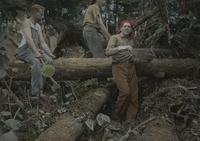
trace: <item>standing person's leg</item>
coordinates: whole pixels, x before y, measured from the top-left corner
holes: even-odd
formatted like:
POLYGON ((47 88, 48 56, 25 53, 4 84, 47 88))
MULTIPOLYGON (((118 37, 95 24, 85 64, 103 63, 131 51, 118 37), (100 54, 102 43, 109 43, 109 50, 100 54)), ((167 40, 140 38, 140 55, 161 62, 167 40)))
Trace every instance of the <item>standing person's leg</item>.
POLYGON ((112 66, 112 73, 115 81, 117 85, 118 91, 119 89, 119 94, 117 99, 116 106, 117 107, 116 112, 121 116, 126 116, 126 112, 128 104, 128 102, 130 95, 130 91, 128 81, 127 75, 128 71, 124 65, 122 64, 116 64, 112 66))
POLYGON ((94 58, 105 58, 105 53, 101 37, 100 38, 99 34, 96 29, 90 28, 85 27, 83 31, 83 36, 86 43, 88 47, 94 58))
POLYGON ((129 81, 130 93, 131 95, 129 101, 129 105, 128 105, 126 117, 128 121, 134 121, 137 115, 138 110, 139 106, 138 101, 138 80, 137 78, 135 65, 131 64, 129 71, 129 81))
POLYGON ((17 49, 17 58, 19 58, 19 59, 24 61, 30 64, 31 64, 31 94, 37 96, 37 94, 41 91, 39 90, 43 89, 43 79, 41 71, 41 64, 39 60, 39 59, 36 58, 34 54, 33 54, 31 49, 27 47, 22 47, 17 49))

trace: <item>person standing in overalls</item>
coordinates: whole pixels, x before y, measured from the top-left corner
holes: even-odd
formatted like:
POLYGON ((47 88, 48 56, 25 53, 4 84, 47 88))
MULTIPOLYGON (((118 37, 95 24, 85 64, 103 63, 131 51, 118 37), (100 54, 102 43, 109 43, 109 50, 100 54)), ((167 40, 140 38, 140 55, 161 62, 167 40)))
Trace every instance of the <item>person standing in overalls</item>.
POLYGON ((135 61, 133 50, 134 42, 134 33, 132 29, 132 25, 134 25, 128 20, 123 20, 120 26, 120 32, 117 34, 112 36, 109 41, 106 51, 106 55, 112 57, 112 74, 116 83, 119 93, 116 103, 116 112, 120 118, 121 120, 125 120, 131 122, 133 122, 136 118, 138 110, 139 105, 138 104, 138 80, 136 72, 135 61))
POLYGON ((105 49, 107 45, 107 43, 110 37, 110 35, 106 27, 103 22, 100 10, 103 5, 105 4, 105 0, 92 0, 90 4, 90 5, 86 11, 84 18, 84 23, 83 21, 84 26, 83 31, 83 36, 86 43, 88 47, 94 58, 104 58, 105 56, 105 49))
POLYGON ((17 23, 20 24, 19 31, 18 31, 21 35, 21 41, 19 42, 16 54, 17 59, 19 59, 31 65, 31 96, 36 97, 43 92, 43 84, 44 82, 41 70, 42 65, 40 59, 44 60, 45 63, 49 64, 53 64, 53 58, 55 57, 51 52, 49 48, 44 39, 42 32, 41 27, 39 24, 43 17, 45 8, 43 6, 36 4, 34 4, 31 8, 31 16, 29 19, 25 16, 17 17, 16 18, 17 23))

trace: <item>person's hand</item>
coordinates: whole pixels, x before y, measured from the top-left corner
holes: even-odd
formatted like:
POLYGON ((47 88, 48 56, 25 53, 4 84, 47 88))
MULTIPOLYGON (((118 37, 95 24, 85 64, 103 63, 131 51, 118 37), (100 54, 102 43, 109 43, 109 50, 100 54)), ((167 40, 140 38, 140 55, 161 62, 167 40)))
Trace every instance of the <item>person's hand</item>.
POLYGON ((42 54, 44 53, 44 50, 40 49, 38 49, 38 52, 42 54))
POLYGON ((42 56, 40 52, 38 51, 36 52, 35 53, 35 57, 37 58, 41 58, 42 56))
POLYGON ((50 54, 50 58, 51 56, 54 60, 56 57, 56 56, 52 54, 50 54))
POLYGON ((134 50, 133 49, 133 47, 131 46, 127 46, 127 49, 130 51, 134 50))

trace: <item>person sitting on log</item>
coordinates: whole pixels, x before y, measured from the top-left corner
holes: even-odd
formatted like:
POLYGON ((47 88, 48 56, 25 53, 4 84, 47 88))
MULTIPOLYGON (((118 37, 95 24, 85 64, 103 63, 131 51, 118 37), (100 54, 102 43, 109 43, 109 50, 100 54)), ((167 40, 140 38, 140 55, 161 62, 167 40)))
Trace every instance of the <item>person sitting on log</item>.
POLYGON ((86 11, 84 18, 83 24, 84 24, 83 32, 83 36, 86 43, 88 47, 94 58, 104 58, 105 56, 105 50, 108 41, 110 37, 110 35, 108 31, 103 22, 100 10, 100 8, 104 5, 105 1, 106 0, 92 0, 90 4, 90 5, 86 11))
POLYGON ((21 35, 21 39, 18 45, 18 47, 16 51, 16 55, 17 59, 19 59, 29 64, 31 64, 31 76, 32 74, 31 83, 31 93, 32 97, 36 97, 36 99, 38 95, 42 93, 43 89, 43 78, 41 70, 42 65, 41 62, 41 58, 45 63, 49 64, 53 64, 53 58, 55 57, 51 52, 48 46, 44 40, 44 38, 42 32, 41 27, 39 24, 43 17, 45 8, 43 6, 36 4, 34 4, 31 8, 31 16, 29 19, 25 16, 16 16, 16 20, 19 26, 19 30, 18 31, 21 35))
POLYGON ((128 20, 125 20, 121 22, 119 34, 113 35, 110 39, 108 45, 106 49, 106 55, 112 57, 112 73, 118 89, 119 90, 119 94, 116 103, 116 112, 119 116, 121 120, 125 120, 130 122, 135 121, 138 110, 138 79, 136 74, 136 70, 135 63, 139 59, 134 57, 133 47, 134 43, 134 33, 132 29, 132 22, 128 20))

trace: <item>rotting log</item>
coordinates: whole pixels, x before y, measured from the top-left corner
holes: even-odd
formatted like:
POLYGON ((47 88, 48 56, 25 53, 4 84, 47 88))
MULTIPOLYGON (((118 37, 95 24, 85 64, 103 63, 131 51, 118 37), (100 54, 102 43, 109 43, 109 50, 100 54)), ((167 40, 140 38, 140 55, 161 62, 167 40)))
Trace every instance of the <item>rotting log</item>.
MULTIPOLYGON (((84 123, 79 120, 78 120, 69 114, 65 114, 67 115, 64 115, 53 125, 48 129, 41 134, 35 141, 75 141, 79 139, 84 130, 83 125, 82 127, 83 124, 84 123)), ((96 89, 96 90, 89 93, 80 100, 80 101, 84 101, 83 103, 87 104, 85 105, 83 105, 81 113, 91 113, 95 114, 91 116, 95 116, 95 115, 107 101, 110 93, 109 92, 107 89, 102 89, 104 88, 100 89, 96 89)))
MULTIPOLYGON (((111 71, 112 59, 110 58, 99 59, 93 58, 62 58, 55 60, 56 72, 56 73, 54 77, 56 80, 72 80, 81 79, 102 78, 111 77, 111 71)), ((137 72, 138 76, 145 76, 152 77, 161 72, 164 73, 164 76, 169 77, 189 77, 198 76, 199 74, 198 75, 199 62, 193 59, 153 59, 151 62, 147 63, 140 63, 136 64, 137 72)), ((30 66, 21 62, 22 63, 18 63, 10 64, 11 68, 16 72, 11 74, 9 75, 14 78, 16 80, 26 80, 30 79, 30 66)))

